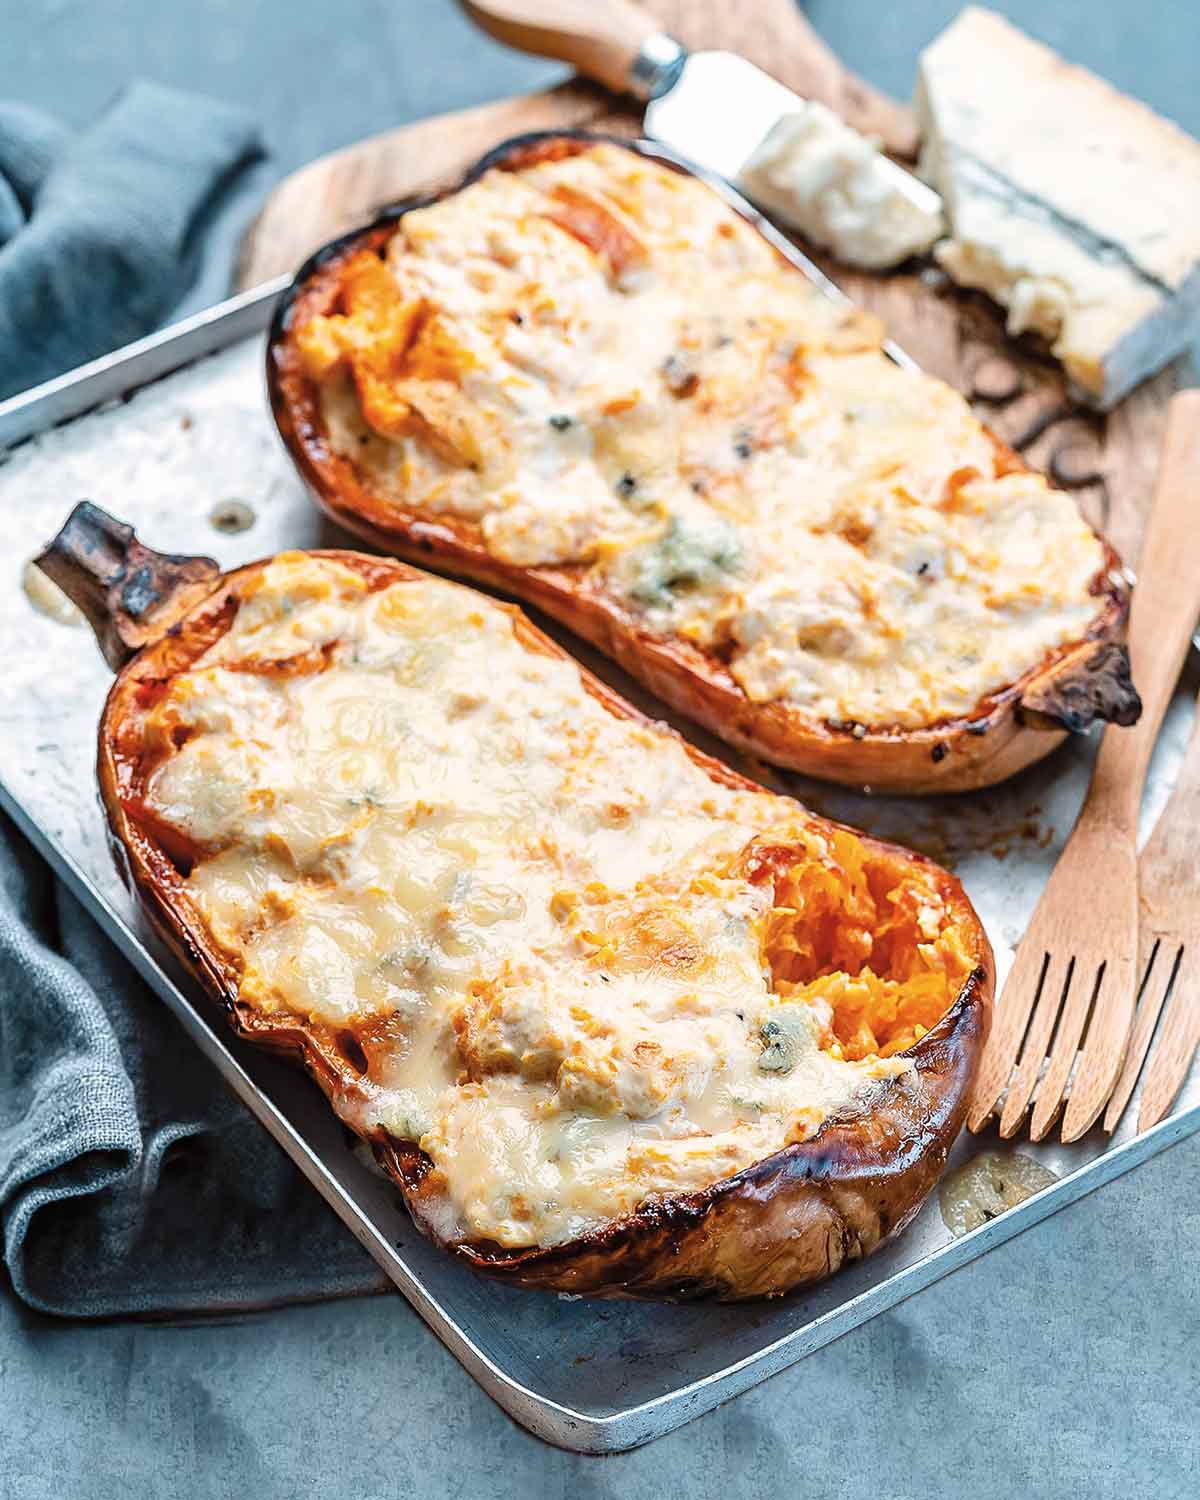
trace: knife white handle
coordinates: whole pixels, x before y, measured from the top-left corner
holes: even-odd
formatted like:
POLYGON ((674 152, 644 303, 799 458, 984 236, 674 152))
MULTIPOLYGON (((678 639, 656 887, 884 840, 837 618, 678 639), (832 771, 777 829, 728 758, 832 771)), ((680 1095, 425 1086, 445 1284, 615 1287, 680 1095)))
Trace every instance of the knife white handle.
POLYGON ((463 9, 476 24, 498 41, 515 49, 569 63, 579 72, 613 90, 647 99, 669 87, 684 59, 684 49, 661 31, 652 16, 630 0, 460 0, 463 9))

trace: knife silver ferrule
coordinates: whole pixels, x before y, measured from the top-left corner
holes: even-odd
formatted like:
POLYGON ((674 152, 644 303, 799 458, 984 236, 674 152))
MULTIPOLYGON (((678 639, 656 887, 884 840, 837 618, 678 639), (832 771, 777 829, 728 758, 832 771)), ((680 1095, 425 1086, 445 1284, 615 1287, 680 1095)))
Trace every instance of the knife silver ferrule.
POLYGON ((660 97, 671 89, 678 80, 687 57, 686 49, 666 33, 657 32, 649 35, 643 43, 630 67, 629 82, 630 91, 644 102, 660 97))

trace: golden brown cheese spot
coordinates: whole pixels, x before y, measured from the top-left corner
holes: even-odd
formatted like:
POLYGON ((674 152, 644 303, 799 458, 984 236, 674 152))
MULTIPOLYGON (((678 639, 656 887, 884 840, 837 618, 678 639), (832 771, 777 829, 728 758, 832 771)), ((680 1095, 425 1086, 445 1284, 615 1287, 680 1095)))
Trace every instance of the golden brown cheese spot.
POLYGON ((335 450, 350 456, 385 502, 476 523, 491 554, 515 566, 573 564, 587 570, 587 582, 642 615, 646 629, 718 651, 751 701, 782 701, 816 719, 914 727, 964 713, 1084 632, 1099 610, 1089 588, 1104 566, 1103 551, 1068 497, 1035 476, 1009 473, 962 397, 941 382, 894 366, 881 352, 878 320, 830 304, 704 186, 612 145, 486 177, 464 191, 406 216, 385 257, 357 257, 346 272, 342 310, 297 332, 335 450), (436 333, 437 355, 416 360, 413 353, 436 333))
POLYGON ((452 1016, 457 1052, 470 1079, 479 1082, 489 1074, 515 1072, 532 1081, 544 1081, 555 1076, 566 1054, 565 1020, 540 1002, 535 987, 524 984, 506 963, 496 977, 475 980, 452 1016))
POLYGON ((636 1207, 650 1194, 703 1187, 817 1130, 831 1114, 864 1107, 878 1081, 909 1071, 899 1052, 944 1012, 972 965, 931 874, 869 851, 852 835, 819 829, 789 798, 719 786, 662 729, 615 717, 585 689, 576 665, 523 644, 504 608, 449 583, 422 577, 371 592, 358 574, 335 562, 285 553, 244 585, 229 630, 146 710, 144 816, 192 851, 185 888, 213 939, 241 971, 241 1002, 267 1013, 288 1012, 350 1039, 361 1086, 336 1104, 352 1125, 419 1142, 432 1160, 451 1232, 508 1245, 552 1243, 636 1207), (318 654, 314 670, 275 670, 318 654))

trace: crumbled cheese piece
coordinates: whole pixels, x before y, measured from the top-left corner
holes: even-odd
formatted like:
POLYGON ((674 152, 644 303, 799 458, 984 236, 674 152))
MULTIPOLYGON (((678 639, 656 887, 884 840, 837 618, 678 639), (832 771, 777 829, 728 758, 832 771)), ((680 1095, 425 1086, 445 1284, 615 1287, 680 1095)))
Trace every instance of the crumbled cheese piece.
POLYGON ((928 250, 944 231, 944 220, 937 198, 923 184, 889 160, 868 139, 842 122, 829 108, 811 101, 800 111, 782 117, 745 165, 738 184, 756 201, 814 243, 830 250, 845 264, 883 270, 928 250))

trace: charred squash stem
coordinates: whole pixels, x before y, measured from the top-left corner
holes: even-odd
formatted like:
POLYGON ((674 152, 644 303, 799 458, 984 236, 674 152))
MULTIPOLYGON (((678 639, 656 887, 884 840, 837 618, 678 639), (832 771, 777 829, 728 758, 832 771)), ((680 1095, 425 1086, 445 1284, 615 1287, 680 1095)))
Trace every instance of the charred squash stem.
POLYGON ((81 609, 90 624, 107 663, 117 672, 146 644, 161 637, 194 604, 214 589, 221 573, 218 562, 206 556, 179 556, 159 553, 144 546, 129 527, 87 500, 76 505, 61 530, 34 562, 81 609))

